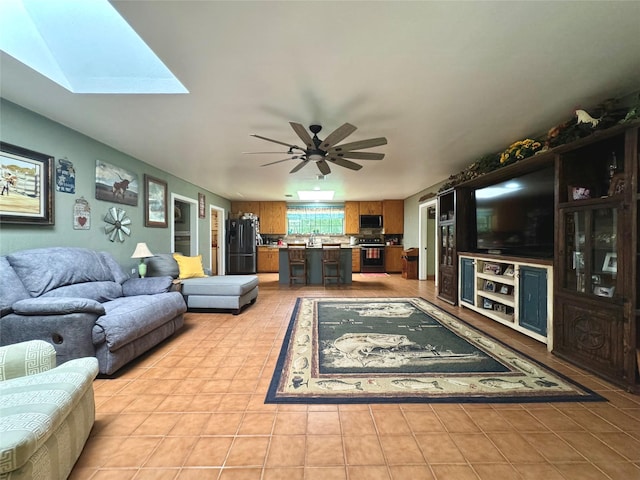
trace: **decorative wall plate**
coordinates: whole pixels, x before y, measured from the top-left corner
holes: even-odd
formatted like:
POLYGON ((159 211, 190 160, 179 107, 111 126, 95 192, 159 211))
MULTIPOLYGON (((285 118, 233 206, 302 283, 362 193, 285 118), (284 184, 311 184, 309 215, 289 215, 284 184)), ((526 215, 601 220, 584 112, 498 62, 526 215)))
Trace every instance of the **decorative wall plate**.
POLYGON ((131 225, 131 220, 126 214, 125 210, 117 207, 111 207, 103 219, 107 224, 105 227, 105 232, 112 243, 117 239, 120 242, 124 242, 125 235, 130 236, 131 231, 128 225, 131 225))

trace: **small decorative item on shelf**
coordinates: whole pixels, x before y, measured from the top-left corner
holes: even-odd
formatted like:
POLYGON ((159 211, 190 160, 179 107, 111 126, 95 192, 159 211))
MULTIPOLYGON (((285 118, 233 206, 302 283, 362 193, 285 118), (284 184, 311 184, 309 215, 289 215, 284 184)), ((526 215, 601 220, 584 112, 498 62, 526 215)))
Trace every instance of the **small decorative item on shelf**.
POLYGON ((500 294, 506 295, 510 295, 511 291, 510 290, 510 286, 506 285, 502 285, 499 291, 500 294))
POLYGON ((602 268, 602 272, 617 273, 617 252, 610 252, 606 254, 602 268))
POLYGON ((483 301, 483 308, 486 309, 493 309, 494 302, 486 298, 484 298, 483 301))
POLYGON ((500 163, 504 165, 518 161, 529 157, 533 155, 542 148, 542 144, 538 141, 531 139, 525 139, 513 143, 500 155, 500 163))
POLYGON ((599 286, 594 286, 594 287, 593 291, 595 295, 609 298, 613 297, 614 291, 615 291, 615 287, 613 286, 609 287, 599 286))
POLYGON ((484 290, 488 292, 495 292, 495 289, 496 287, 494 282, 490 281, 486 280, 488 281, 485 281, 484 290))
POLYGON ((608 194, 610 196, 616 195, 624 193, 625 184, 624 173, 616 173, 611 179, 609 187, 608 194))
POLYGON ((495 275, 500 275, 501 272, 501 268, 499 264, 489 263, 488 262, 483 264, 483 273, 487 273, 495 275))
POLYGON ((503 274, 504 275, 509 276, 513 276, 514 274, 514 266, 512 265, 508 265, 505 270, 503 274))
POLYGON ((582 186, 568 186, 569 200, 582 200, 591 198, 591 192, 590 188, 582 186))

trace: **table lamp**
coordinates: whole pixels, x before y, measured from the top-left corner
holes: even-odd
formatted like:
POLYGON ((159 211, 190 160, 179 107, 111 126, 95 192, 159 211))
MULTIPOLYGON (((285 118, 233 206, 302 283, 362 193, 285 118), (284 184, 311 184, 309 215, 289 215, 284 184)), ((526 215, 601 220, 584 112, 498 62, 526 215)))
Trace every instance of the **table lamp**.
POLYGON ((140 263, 138 267, 139 275, 141 278, 145 277, 147 270, 147 266, 144 259, 155 256, 150 251, 146 243, 137 243, 135 250, 131 257, 132 258, 140 258, 140 263))

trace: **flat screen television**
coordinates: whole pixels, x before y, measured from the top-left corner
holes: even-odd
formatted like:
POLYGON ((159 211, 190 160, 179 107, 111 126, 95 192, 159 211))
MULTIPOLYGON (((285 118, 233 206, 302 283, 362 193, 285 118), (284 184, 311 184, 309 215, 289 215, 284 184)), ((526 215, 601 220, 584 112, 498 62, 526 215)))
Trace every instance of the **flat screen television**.
POLYGON ((554 171, 552 166, 522 175, 500 183, 475 190, 476 251, 508 255, 537 258, 553 258, 554 248, 554 171))

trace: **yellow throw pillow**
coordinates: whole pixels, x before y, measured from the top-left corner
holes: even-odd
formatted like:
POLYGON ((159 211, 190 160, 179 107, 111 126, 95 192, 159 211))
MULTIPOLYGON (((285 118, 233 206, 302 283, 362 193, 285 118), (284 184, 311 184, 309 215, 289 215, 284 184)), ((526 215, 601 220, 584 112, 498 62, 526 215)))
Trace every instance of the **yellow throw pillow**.
POLYGON ((179 279, 206 277, 205 276, 202 265, 202 254, 195 257, 185 256, 181 254, 174 253, 173 256, 178 264, 179 270, 179 279))

